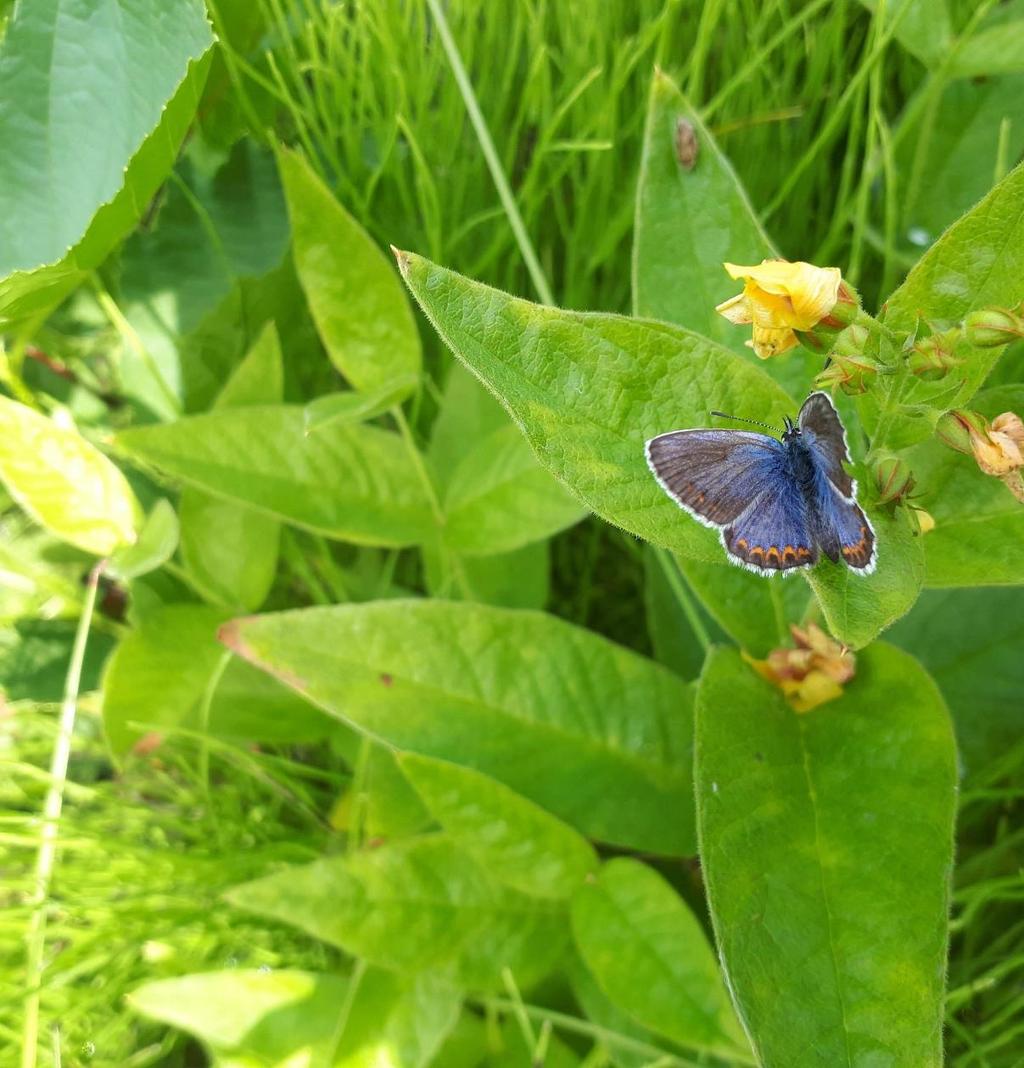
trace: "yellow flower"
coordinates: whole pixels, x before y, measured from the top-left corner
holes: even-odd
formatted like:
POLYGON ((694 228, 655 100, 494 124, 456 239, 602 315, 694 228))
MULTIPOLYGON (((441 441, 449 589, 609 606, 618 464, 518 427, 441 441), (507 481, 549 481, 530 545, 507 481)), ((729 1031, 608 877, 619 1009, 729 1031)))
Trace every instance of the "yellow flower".
MULTIPOLYGON (((724 267, 732 279, 744 279, 744 292, 716 306, 716 310, 735 325, 753 324, 753 339, 747 343, 761 359, 766 359, 787 351, 800 343, 795 331, 810 331, 829 316, 840 302, 842 280, 839 268, 820 268, 808 263, 766 259, 760 265, 740 266, 725 262, 724 267)), ((851 298, 849 302, 855 311, 857 302, 848 289, 843 295, 851 298)), ((835 325, 841 327, 849 323, 838 320, 835 325)))
POLYGON ((795 711, 802 713, 841 696, 844 684, 855 675, 855 657, 844 647, 829 637, 812 622, 805 631, 793 624, 790 628, 797 647, 774 649, 764 661, 747 658, 761 676, 783 691, 795 711))
POLYGON ((975 458, 983 472, 1001 477, 1024 466, 1024 423, 1015 413, 1005 412, 996 417, 992 422, 986 433, 980 433, 971 427, 971 444, 975 458))

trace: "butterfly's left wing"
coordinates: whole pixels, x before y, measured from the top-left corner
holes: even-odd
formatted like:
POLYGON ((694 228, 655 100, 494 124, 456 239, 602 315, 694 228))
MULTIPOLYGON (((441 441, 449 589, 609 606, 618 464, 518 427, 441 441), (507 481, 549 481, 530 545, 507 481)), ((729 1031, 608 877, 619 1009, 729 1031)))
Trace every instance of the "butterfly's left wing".
POLYGON ((821 550, 834 562, 841 558, 856 574, 867 575, 874 571, 877 558, 875 533, 869 519, 855 500, 849 500, 826 478, 819 475, 815 483, 813 498, 809 508, 809 525, 821 550))
POLYGON ((759 496, 752 501, 745 511, 722 531, 722 543, 731 559, 748 569, 764 575, 812 566, 818 559, 818 552, 810 526, 806 501, 798 485, 790 477, 781 477, 772 481, 759 496))
POLYGON ((738 517, 778 476, 785 464, 785 448, 777 439, 761 434, 736 430, 695 429, 668 432, 646 442, 646 455, 650 469, 661 486, 679 505, 705 525, 720 529, 738 517))
POLYGON ((800 410, 798 424, 803 441, 810 449, 818 466, 846 500, 854 500, 857 485, 842 465, 850 460, 844 427, 829 396, 823 392, 814 392, 807 398, 800 410))

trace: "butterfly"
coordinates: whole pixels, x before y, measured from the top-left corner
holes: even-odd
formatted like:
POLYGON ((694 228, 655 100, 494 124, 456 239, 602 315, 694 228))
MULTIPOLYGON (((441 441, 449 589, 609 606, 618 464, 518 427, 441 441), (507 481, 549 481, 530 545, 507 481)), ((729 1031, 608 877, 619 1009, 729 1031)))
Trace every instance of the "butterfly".
POLYGON ((729 560, 763 576, 814 566, 822 553, 835 563, 841 559, 857 574, 872 574, 877 560, 875 531, 856 499, 856 483, 842 465, 850 459, 843 425, 827 393, 814 392, 804 402, 795 425, 787 416, 781 439, 760 433, 722 429, 677 430, 652 438, 644 446, 649 467, 662 488, 683 509, 704 525, 718 530, 729 560))

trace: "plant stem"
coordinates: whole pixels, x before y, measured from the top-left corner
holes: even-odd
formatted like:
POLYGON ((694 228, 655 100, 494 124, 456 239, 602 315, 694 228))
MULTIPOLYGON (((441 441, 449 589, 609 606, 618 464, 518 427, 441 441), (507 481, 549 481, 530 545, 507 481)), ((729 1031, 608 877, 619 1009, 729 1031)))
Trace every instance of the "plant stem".
POLYGON ((81 614, 76 632, 67 674, 58 731, 50 766, 50 784, 45 799, 35 873, 32 907, 27 934, 26 998, 22 1037, 21 1068, 34 1068, 37 1062, 40 1000, 46 920, 46 906, 56 856, 57 836, 67 778, 67 771, 77 710, 77 703, 87 639, 95 606, 100 577, 107 561, 100 561, 90 570, 81 614))
POLYGON ((551 289, 528 234, 467 73, 449 27, 439 0, 426 0, 431 14, 480 146, 503 207, 537 293, 544 304, 553 305, 554 301, 551 289))
POLYGON ((655 548, 654 550, 668 582, 688 622, 704 652, 708 650, 711 644, 710 637, 698 613, 692 597, 672 556, 663 548, 655 548))

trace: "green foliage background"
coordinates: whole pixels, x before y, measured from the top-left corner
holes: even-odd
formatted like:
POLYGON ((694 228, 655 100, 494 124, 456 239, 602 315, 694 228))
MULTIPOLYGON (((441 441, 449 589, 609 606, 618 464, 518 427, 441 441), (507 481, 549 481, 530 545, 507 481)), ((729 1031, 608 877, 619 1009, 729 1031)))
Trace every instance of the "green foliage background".
POLYGON ((942 381, 919 381, 898 362, 902 336, 1024 299, 1024 6, 1017 0, 646 0, 636 3, 271 0, 36 0, 0 8, 0 690, 1 1048, 32 1064, 517 1068, 878 1064, 1008 1068, 1024 1058, 1020 800, 1024 781, 1024 506, 931 433, 946 408, 1024 412, 1024 348, 957 350, 963 364, 942 381), (706 421, 711 407, 776 422, 795 413, 823 362, 800 349, 764 365, 712 308, 736 290, 719 265, 774 255, 839 266, 881 324, 870 344, 895 370, 861 397, 838 396, 880 559, 870 579, 824 562, 804 578, 762 580, 726 564, 716 539, 666 500, 642 461, 646 437, 706 421), (789 642, 789 624, 812 620, 857 652, 857 673, 841 698, 801 717, 744 662, 789 642), (936 529, 922 536, 906 505, 880 502, 869 461, 893 454, 908 462, 936 529), (673 148, 678 120, 693 125, 700 153, 687 170, 673 148), (46 869, 47 808, 62 789, 55 867, 46 869), (76 714, 66 778, 58 755, 69 709, 76 714), (85 576, 105 558, 95 612, 85 576))

